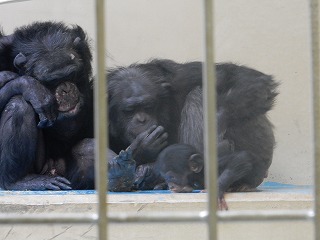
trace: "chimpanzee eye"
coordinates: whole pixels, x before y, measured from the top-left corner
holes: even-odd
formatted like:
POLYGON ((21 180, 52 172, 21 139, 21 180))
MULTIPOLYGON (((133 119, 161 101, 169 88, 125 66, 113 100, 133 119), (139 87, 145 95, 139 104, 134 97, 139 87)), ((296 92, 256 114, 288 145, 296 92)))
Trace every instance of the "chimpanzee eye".
POLYGON ((124 110, 123 108, 123 113, 129 115, 133 114, 134 110, 133 108, 125 108, 124 110))

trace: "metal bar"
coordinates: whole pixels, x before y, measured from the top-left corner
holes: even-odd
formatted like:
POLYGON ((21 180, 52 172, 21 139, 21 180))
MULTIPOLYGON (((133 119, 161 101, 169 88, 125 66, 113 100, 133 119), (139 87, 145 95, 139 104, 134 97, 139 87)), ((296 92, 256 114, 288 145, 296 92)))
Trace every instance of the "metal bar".
POLYGON ((29 0, 0 0, 0 5, 3 4, 11 3, 15 3, 27 1, 31 1, 29 0))
POLYGON ((236 211, 218 212, 218 216, 219 222, 225 222, 246 221, 298 221, 313 220, 314 218, 314 212, 311 210, 250 210, 246 211, 236 211))
POLYGON ((95 185, 97 189, 98 199, 98 238, 101 240, 107 240, 107 218, 106 195, 108 174, 107 173, 107 158, 106 149, 108 145, 107 138, 108 130, 106 126, 108 126, 107 120, 108 118, 106 109, 107 109, 106 93, 107 89, 106 87, 105 64, 105 31, 104 0, 96 0, 96 18, 97 56, 97 78, 95 82, 95 95, 94 99, 95 113, 95 137, 96 141, 95 158, 95 170, 96 176, 95 181, 95 185))
POLYGON ((311 20, 311 30, 312 38, 311 36, 312 46, 312 73, 313 95, 313 108, 314 140, 314 193, 315 199, 314 204, 315 220, 314 218, 315 239, 320 240, 320 185, 320 111, 319 107, 320 97, 319 93, 320 89, 320 78, 319 63, 320 65, 319 56, 319 0, 310 0, 311 20))
POLYGON ((206 173, 206 188, 208 192, 208 205, 207 207, 209 212, 208 221, 208 231, 209 240, 217 240, 217 217, 216 213, 217 209, 217 160, 216 125, 216 87, 214 57, 213 27, 213 0, 204 0, 204 21, 205 31, 204 36, 205 44, 205 61, 203 67, 203 98, 204 120, 205 165, 206 173))
MULTIPOLYGON (((272 210, 274 211, 266 210, 262 210, 258 211, 254 210, 249 210, 247 211, 221 211, 217 212, 217 219, 221 222, 253 221, 298 221, 313 220, 315 216, 314 212, 311 210, 272 210)), ((143 214, 129 213, 114 213, 108 215, 108 222, 113 223, 147 223, 180 222, 207 222, 209 217, 208 211, 204 211, 202 212, 152 212, 143 214)), ((20 214, 10 213, 8 214, 0 214, 0 224, 40 224, 59 223, 63 224, 68 223, 82 224, 87 223, 98 223, 98 214, 76 214, 72 213, 66 214, 29 214, 26 216, 20 214)))
POLYGON ((60 224, 64 224, 75 223, 79 224, 92 223, 97 223, 98 219, 98 215, 96 214, 74 214, 70 213, 66 214, 45 213, 35 214, 24 214, 9 213, 5 214, 0 214, 0 224, 53 224, 51 223, 60 224))

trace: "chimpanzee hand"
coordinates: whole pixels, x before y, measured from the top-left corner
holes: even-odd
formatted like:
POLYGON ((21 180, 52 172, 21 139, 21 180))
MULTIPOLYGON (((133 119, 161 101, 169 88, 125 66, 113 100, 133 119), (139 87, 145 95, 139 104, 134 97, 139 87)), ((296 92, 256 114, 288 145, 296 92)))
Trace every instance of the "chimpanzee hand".
POLYGON ((157 156, 163 148, 164 149, 168 144, 167 140, 168 136, 168 135, 165 131, 165 129, 161 126, 156 126, 154 125, 144 132, 140 133, 135 140, 130 146, 130 149, 131 147, 133 153, 133 157, 136 161, 138 165, 149 162, 153 162, 155 161, 157 156))
POLYGON ((139 190, 151 190, 155 189, 155 187, 159 190, 164 183, 165 183, 165 181, 161 176, 159 172, 155 169, 155 164, 153 163, 147 163, 149 164, 144 164, 137 167, 135 177, 134 185, 134 189, 139 190))
POLYGON ((71 183, 65 178, 60 176, 42 175, 28 175, 23 179, 7 187, 7 190, 18 190, 22 191, 27 190, 35 191, 50 190, 71 190, 72 188, 70 187, 71 183))
POLYGON ((119 155, 114 157, 110 159, 110 155, 109 153, 109 158, 108 187, 109 191, 113 191, 117 192, 122 191, 131 191, 134 180, 134 176, 135 172, 136 164, 132 157, 132 152, 130 148, 129 147, 126 151, 122 150, 119 154, 119 155))
POLYGON ((31 103, 35 111, 39 116, 40 121, 37 125, 42 128, 51 126, 57 117, 56 102, 54 95, 44 86, 35 79, 31 77, 27 76, 22 76, 12 79, 14 76, 14 74, 7 72, 1 72, 0 78, 0 86, 2 85, 0 92, 0 112, 3 108, 13 96, 18 95, 22 95, 26 101, 31 103))

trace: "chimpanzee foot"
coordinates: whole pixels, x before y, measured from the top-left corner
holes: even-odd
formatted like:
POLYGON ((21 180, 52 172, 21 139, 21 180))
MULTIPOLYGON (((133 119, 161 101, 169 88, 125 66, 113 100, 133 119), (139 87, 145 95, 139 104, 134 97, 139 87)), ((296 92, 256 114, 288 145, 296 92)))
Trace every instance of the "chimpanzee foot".
MULTIPOLYGON (((218 204, 217 209, 222 211, 224 210, 228 210, 228 206, 224 197, 224 195, 221 196, 223 197, 218 197, 218 204)), ((200 191, 201 193, 205 193, 208 191, 205 189, 200 191)))
POLYGON ((22 191, 27 190, 36 191, 53 190, 57 191, 58 190, 71 190, 71 183, 65 178, 60 176, 40 175, 28 175, 23 179, 17 182, 10 185, 5 189, 10 190, 18 190, 22 191))
POLYGON ((109 166, 108 187, 109 191, 113 191, 117 192, 124 191, 124 192, 131 191, 134 181, 136 164, 132 157, 132 152, 130 148, 128 149, 120 152, 119 155, 110 160, 109 161, 109 166))
POLYGON ((225 200, 224 196, 220 197, 218 199, 218 210, 224 211, 222 210, 228 210, 228 206, 225 200))

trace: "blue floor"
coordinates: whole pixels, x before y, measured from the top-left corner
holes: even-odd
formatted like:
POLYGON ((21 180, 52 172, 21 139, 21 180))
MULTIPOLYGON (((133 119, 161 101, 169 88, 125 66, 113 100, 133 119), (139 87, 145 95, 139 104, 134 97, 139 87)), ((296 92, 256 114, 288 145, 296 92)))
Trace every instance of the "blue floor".
MULTIPOLYGON (((306 186, 285 184, 274 182, 266 182, 258 187, 258 190, 264 192, 272 192, 291 193, 312 194, 313 188, 311 185, 306 186)), ((79 195, 90 194, 94 194, 97 192, 94 190, 82 190, 60 191, 10 191, 0 190, 0 196, 17 195, 79 195)), ((167 190, 154 190, 150 191, 146 191, 126 192, 109 192, 109 194, 170 194, 171 192, 167 190)), ((199 189, 192 192, 195 193, 200 193, 199 189)))

